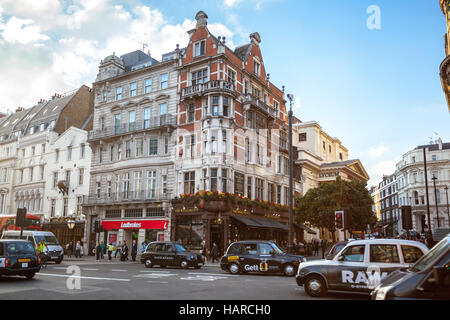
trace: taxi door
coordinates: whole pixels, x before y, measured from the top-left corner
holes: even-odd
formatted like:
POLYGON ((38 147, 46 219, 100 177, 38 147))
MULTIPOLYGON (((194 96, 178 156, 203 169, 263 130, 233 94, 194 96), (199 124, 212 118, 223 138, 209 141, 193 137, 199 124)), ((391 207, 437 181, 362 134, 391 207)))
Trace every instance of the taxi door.
POLYGON ((277 258, 277 256, 273 254, 275 252, 274 251, 273 247, 266 243, 259 243, 258 246, 259 259, 259 263, 260 271, 266 273, 280 272, 281 270, 281 259, 277 258))
POLYGON ((362 287, 366 286, 364 275, 368 265, 366 255, 367 251, 366 244, 360 244, 358 245, 348 246, 342 253, 338 255, 328 267, 327 274, 328 285, 330 289, 340 290, 361 291, 362 287))
POLYGON ((259 269, 260 261, 258 253, 258 247, 256 243, 244 243, 243 246, 243 254, 240 260, 241 267, 244 272, 257 272, 261 271, 259 269))
POLYGON ((406 266, 405 264, 401 263, 400 254, 400 247, 396 244, 369 244, 369 263, 367 271, 367 281, 369 289, 373 289, 385 278, 392 272, 396 270, 406 266))
POLYGON ((166 244, 165 249, 165 254, 164 252, 165 257, 166 265, 171 266, 178 266, 180 261, 179 262, 179 258, 181 257, 177 256, 175 248, 173 245, 174 244, 166 244))
POLYGON ((167 265, 165 248, 165 244, 163 243, 158 243, 154 246, 154 250, 152 253, 153 264, 156 265, 167 265))

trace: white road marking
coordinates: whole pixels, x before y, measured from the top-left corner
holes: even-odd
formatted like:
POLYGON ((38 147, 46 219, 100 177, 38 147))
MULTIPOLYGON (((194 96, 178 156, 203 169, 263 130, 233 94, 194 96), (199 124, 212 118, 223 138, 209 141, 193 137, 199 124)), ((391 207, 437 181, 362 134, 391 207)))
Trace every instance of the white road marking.
POLYGON ((52 274, 40 273, 35 274, 38 276, 45 276, 62 277, 69 278, 67 277, 75 278, 93 280, 101 280, 116 281, 127 282, 131 281, 130 279, 126 279, 110 278, 91 277, 77 276, 70 275, 52 274))
POLYGON ((200 276, 198 275, 194 277, 190 276, 186 278, 180 278, 181 280, 198 281, 208 281, 212 282, 218 280, 223 280, 228 278, 226 277, 208 276, 200 276))
POLYGON ((155 278, 153 279, 165 278, 179 275, 177 274, 169 274, 153 273, 149 273, 147 274, 137 275, 133 277, 138 278, 155 278))
POLYGON ((222 274, 206 273, 190 273, 188 274, 195 275, 203 275, 207 276, 209 275, 213 276, 228 277, 239 277, 235 275, 222 274))
POLYGON ((147 281, 147 283, 151 283, 162 284, 168 284, 168 282, 162 281, 147 281))
POLYGON ((139 271, 142 273, 160 273, 167 274, 171 272, 169 271, 139 271))
POLYGON ((88 268, 84 268, 81 270, 88 271, 97 271, 100 269, 88 268))
POLYGON ((129 270, 125 270, 114 269, 110 271, 114 272, 126 272, 129 270))
POLYGON ((62 270, 66 270, 68 268, 66 267, 53 267, 52 269, 62 270))

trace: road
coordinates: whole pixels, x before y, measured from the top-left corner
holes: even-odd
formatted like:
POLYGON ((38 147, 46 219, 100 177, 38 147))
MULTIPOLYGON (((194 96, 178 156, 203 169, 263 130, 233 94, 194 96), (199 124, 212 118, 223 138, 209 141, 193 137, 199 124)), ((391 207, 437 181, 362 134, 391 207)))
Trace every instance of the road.
MULTIPOLYGON (((192 269, 162 268, 157 267, 147 270, 142 264, 136 263, 98 262, 80 263, 73 267, 74 262, 64 262, 60 265, 50 264, 31 280, 27 280, 23 277, 0 277, 0 300, 17 299, 44 300, 75 300, 79 299, 96 300, 100 299, 115 300, 210 300, 315 300, 306 294, 302 288, 297 286, 295 279, 281 276, 248 274, 244 275, 231 275, 214 266, 206 266, 199 270, 192 269), (73 272, 67 273, 72 269, 80 271, 79 278, 68 278, 73 276, 73 272)), ((331 293, 325 299, 334 299, 357 300, 368 299, 368 296, 355 294, 331 293)))

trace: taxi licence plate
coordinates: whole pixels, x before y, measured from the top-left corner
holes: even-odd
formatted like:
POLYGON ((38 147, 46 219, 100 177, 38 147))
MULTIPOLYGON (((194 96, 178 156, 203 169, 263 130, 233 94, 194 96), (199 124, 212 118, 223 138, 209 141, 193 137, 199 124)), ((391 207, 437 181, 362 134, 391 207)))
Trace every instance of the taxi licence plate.
POLYGON ((32 260, 30 259, 18 259, 18 262, 21 263, 25 262, 29 262, 32 260))
POLYGON ((28 263, 22 263, 22 268, 28 268, 28 263))

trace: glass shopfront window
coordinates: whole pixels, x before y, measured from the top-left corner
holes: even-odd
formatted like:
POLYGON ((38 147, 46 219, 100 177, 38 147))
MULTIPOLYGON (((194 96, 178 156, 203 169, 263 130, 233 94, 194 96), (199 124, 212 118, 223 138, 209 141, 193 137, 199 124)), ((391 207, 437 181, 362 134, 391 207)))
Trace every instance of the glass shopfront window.
POLYGON ((200 250, 203 239, 203 224, 201 216, 184 216, 182 217, 177 217, 176 226, 175 237, 175 241, 179 242, 189 250, 200 250))
POLYGON ((150 230, 146 230, 145 241, 147 241, 147 243, 153 242, 160 241, 158 238, 158 235, 164 234, 164 230, 161 230, 154 229, 150 230))

